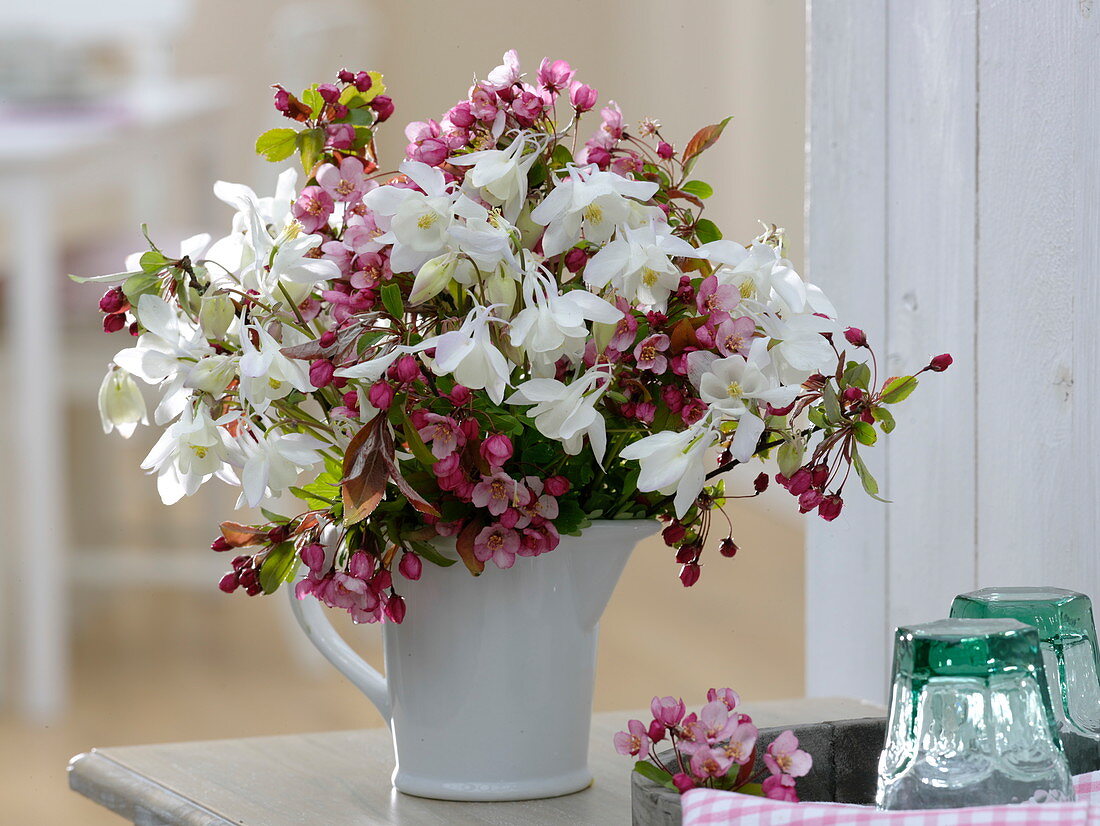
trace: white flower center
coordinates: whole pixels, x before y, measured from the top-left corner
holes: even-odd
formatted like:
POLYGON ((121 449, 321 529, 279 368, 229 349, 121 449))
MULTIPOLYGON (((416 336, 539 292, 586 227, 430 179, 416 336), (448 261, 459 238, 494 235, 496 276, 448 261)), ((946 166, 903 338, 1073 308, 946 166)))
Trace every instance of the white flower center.
POLYGON ((648 287, 653 287, 658 281, 659 277, 656 271, 649 267, 645 267, 642 273, 641 280, 644 285, 648 287))
POLYGON ((438 221, 439 217, 437 213, 433 212, 428 212, 423 214, 418 218, 417 223, 418 228, 422 230, 428 230, 438 221))
POLYGON ((736 398, 741 396, 743 392, 742 386, 737 381, 731 381, 727 387, 727 393, 730 398, 736 398))
POLYGON ((600 224, 603 220, 603 211, 599 204, 593 203, 584 208, 583 215, 585 220, 593 224, 600 224))

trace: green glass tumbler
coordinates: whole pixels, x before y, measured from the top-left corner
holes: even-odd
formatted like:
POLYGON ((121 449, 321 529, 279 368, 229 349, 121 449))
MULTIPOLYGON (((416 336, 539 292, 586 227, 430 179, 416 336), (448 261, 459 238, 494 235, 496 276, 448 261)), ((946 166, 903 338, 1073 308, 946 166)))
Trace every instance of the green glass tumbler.
POLYGON ((1072 780, 1052 710, 1036 629, 1011 619, 950 619, 898 628, 895 637, 891 706, 885 748, 880 758, 877 803, 880 809, 930 809, 1074 799, 1072 780))
POLYGON ((1098 659, 1096 632, 1091 602, 1088 596, 1074 591, 1050 587, 993 587, 959 595, 953 602, 950 616, 964 618, 1012 618, 1037 628, 1055 715, 1058 720, 1064 746, 1072 759, 1079 752, 1087 753, 1094 760, 1100 741, 1100 663, 1098 659))

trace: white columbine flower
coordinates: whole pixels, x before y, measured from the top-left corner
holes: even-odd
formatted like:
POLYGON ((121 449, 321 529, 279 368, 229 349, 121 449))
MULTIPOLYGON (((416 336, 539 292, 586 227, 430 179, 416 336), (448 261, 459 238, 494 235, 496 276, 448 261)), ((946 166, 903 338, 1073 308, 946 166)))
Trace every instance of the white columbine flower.
POLYGON ((124 370, 111 367, 107 372, 98 392, 98 406, 104 431, 108 434, 116 429, 125 438, 129 438, 134 432, 138 424, 148 424, 145 400, 139 388, 131 375, 124 370))
POLYGON ((781 383, 768 349, 768 338, 756 338, 753 343, 747 358, 737 355, 717 359, 712 352, 697 351, 688 355, 689 376, 699 391, 700 398, 710 406, 711 410, 726 418, 739 422, 731 448, 732 455, 740 462, 747 461, 755 452, 758 441, 765 428, 765 422, 758 412, 759 404, 770 404, 778 409, 792 402, 801 390, 798 384, 786 386, 781 383))
POLYGON ((133 347, 122 350, 114 358, 115 364, 134 376, 151 385, 165 385, 164 394, 154 413, 154 419, 157 424, 164 424, 179 415, 186 401, 187 393, 184 387, 186 371, 182 369, 212 352, 201 330, 188 319, 178 313, 163 299, 155 295, 147 294, 140 297, 135 312, 145 331, 133 347))
POLYGON ((771 313, 765 313, 758 318, 766 336, 775 342, 768 351, 784 384, 799 385, 814 373, 827 373, 836 366, 836 353, 823 333, 841 334, 841 327, 834 320, 814 314, 791 315, 781 318, 771 313))
POLYGON ((528 416, 533 418, 537 429, 545 436, 561 442, 566 453, 576 456, 582 448, 584 435, 587 435, 597 462, 601 464, 606 448, 606 429, 602 414, 596 410, 596 405, 610 385, 610 375, 606 365, 597 365, 567 385, 555 379, 537 378, 523 382, 509 398, 507 404, 535 405, 528 410, 528 416))
POLYGON ((255 411, 261 413, 266 411, 272 401, 284 398, 296 389, 304 393, 309 393, 316 389, 309 380, 308 370, 301 360, 291 359, 282 354, 281 349, 286 346, 304 343, 307 339, 289 327, 283 327, 284 342, 280 343, 259 325, 251 325, 241 333, 241 355, 239 367, 241 395, 255 411), (253 344, 249 331, 254 331, 259 343, 258 347, 253 344))
POLYGON ((489 333, 491 322, 504 323, 491 314, 496 305, 483 306, 475 304, 459 329, 448 332, 431 341, 436 350, 431 368, 436 375, 452 374, 457 382, 473 390, 484 389, 495 403, 501 403, 511 372, 508 363, 503 355, 492 342, 489 333))
POLYGON ((704 488, 706 479, 705 462, 706 452, 715 443, 715 431, 709 414, 683 432, 663 431, 651 435, 629 445, 621 451, 620 456, 625 459, 637 460, 641 466, 637 486, 642 492, 657 491, 665 495, 674 494, 674 507, 678 517, 683 517, 704 488))
POLYGON ((325 446, 324 442, 306 434, 296 433, 280 433, 269 431, 258 434, 251 432, 242 435, 237 441, 243 460, 243 467, 240 473, 242 493, 237 506, 257 507, 268 497, 277 496, 296 481, 300 472, 310 469, 322 460, 319 450, 325 446))
POLYGON ((364 195, 363 203, 377 215, 389 217, 389 231, 377 238, 378 242, 393 245, 390 263, 393 272, 415 272, 427 261, 447 251, 449 232, 456 217, 475 217, 485 213, 484 209, 456 190, 453 185, 447 183, 442 171, 418 161, 405 161, 398 168, 423 191, 388 185, 379 187, 364 195))
POLYGON ((574 246, 583 235, 590 242, 601 245, 609 241, 616 229, 636 221, 639 213, 629 199, 648 200, 658 190, 658 184, 632 180, 611 172, 601 171, 594 165, 579 167, 570 165, 568 174, 532 212, 530 217, 536 223, 547 227, 542 241, 544 256, 552 257, 574 246))
POLYGON ((475 189, 480 197, 490 204, 502 206, 503 214, 509 222, 514 222, 518 217, 528 190, 528 172, 539 155, 540 143, 521 131, 509 147, 503 150, 491 149, 477 151, 452 158, 450 162, 455 165, 473 167, 465 176, 465 184, 475 189))
POLYGON ((524 280, 525 306, 510 323, 510 339, 513 346, 526 348, 537 376, 550 376, 554 375, 554 363, 564 354, 575 362, 583 353, 588 333, 585 320, 613 324, 622 318, 623 312, 603 299, 582 288, 559 294, 554 281, 536 268, 531 268, 524 280))
POLYGON ((777 306, 794 313, 807 312, 808 293, 806 285, 786 260, 781 258, 775 248, 767 244, 758 242, 747 249, 735 242, 722 239, 698 247, 698 256, 720 265, 715 274, 720 284, 737 286, 744 300, 756 302, 762 306, 772 306, 778 300, 777 306))
POLYGON ((615 240, 603 247, 587 264, 584 271, 584 282, 600 290, 610 283, 629 301, 648 306, 663 312, 667 305, 668 296, 678 288, 682 273, 672 262, 672 257, 698 257, 699 251, 684 240, 673 235, 667 224, 662 221, 654 221, 635 229, 627 227, 620 229, 615 240))
POLYGON ((252 189, 244 185, 221 181, 215 182, 214 195, 238 211, 233 220, 231 233, 213 244, 207 254, 208 258, 219 263, 233 273, 237 273, 253 262, 253 245, 248 242, 253 225, 250 213, 253 209, 258 215, 262 226, 272 228, 277 235, 292 221, 291 206, 296 197, 297 171, 293 167, 285 170, 279 175, 274 197, 258 197, 252 189))
POLYGON ((225 460, 229 452, 228 438, 220 425, 234 418, 234 413, 217 421, 211 419, 204 404, 196 407, 186 406, 181 417, 168 427, 143 461, 141 467, 157 474, 158 491, 164 504, 170 505, 193 493, 215 473, 231 482, 236 480, 225 460))
POLYGON ((184 386, 192 389, 196 389, 214 396, 220 396, 237 377, 238 373, 237 359, 233 356, 222 354, 208 355, 196 362, 187 373, 184 382, 184 386))

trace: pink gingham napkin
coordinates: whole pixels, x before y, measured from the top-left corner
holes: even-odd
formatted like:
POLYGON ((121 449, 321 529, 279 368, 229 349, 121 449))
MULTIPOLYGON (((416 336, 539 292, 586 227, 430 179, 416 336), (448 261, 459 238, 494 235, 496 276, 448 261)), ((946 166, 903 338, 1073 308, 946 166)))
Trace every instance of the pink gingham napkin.
POLYGON ((795 804, 721 791, 698 789, 687 792, 683 797, 683 826, 721 826, 728 823, 743 826, 922 826, 1021 826, 1025 824, 1046 824, 1050 826, 1100 826, 1100 771, 1074 777, 1077 801, 1070 803, 1025 804, 955 809, 880 812, 871 807, 842 804, 805 802, 795 804))

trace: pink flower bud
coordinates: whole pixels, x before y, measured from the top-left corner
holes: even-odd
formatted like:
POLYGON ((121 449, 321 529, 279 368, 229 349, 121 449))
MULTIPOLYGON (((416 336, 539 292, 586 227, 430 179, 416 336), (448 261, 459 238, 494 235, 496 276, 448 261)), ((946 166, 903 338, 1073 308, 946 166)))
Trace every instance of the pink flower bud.
POLYGON ((311 383, 318 388, 322 388, 331 384, 334 376, 335 368, 332 362, 327 359, 318 359, 311 363, 309 370, 309 375, 311 383))
POLYGON ((401 596, 394 594, 387 600, 384 611, 387 617, 393 622, 399 624, 403 621, 406 613, 406 604, 401 596))
POLYGON ((276 110, 284 114, 288 114, 291 110, 290 103, 290 93, 284 88, 280 86, 275 86, 274 103, 276 110))
POLYGON ((402 556, 399 565, 399 571, 403 577, 409 580, 417 580, 421 577, 422 571, 422 562, 420 558, 416 553, 410 552, 405 552, 402 556))
POLYGON ((355 138, 355 133, 354 126, 350 124, 332 124, 326 127, 326 145, 331 148, 339 150, 350 150, 354 144, 355 138))
POLYGON ((385 569, 380 569, 371 579, 370 584, 372 588, 379 592, 392 587, 392 577, 389 570, 385 569))
POLYGON ((850 344, 857 347, 867 347, 867 340, 865 334, 861 329, 853 327, 849 327, 844 332, 845 337, 850 344))
POLYGON ((551 61, 547 58, 544 58, 537 73, 537 80, 546 89, 555 92, 564 88, 570 84, 575 73, 567 61, 559 59, 551 61))
POLYGON ((812 476, 810 471, 806 468, 802 467, 791 477, 787 487, 792 495, 799 496, 806 491, 812 486, 812 476))
POLYGON ((406 354, 397 359, 391 367, 391 375, 397 380, 404 383, 410 383, 415 381, 420 378, 421 374, 419 364, 414 356, 406 354))
POLYGON ((696 784, 692 778, 686 773, 681 772, 674 775, 672 779, 672 782, 679 792, 684 793, 694 788, 696 784))
POLYGON ((701 573, 701 569, 698 563, 688 563, 683 566, 679 575, 681 581, 684 587, 690 587, 697 583, 701 573))
POLYGON ((365 71, 360 71, 355 75, 354 84, 359 92, 364 92, 369 91, 372 87, 373 81, 369 73, 365 71))
POLYGON ((455 405, 460 406, 467 404, 470 400, 472 396, 471 391, 463 385, 456 384, 447 396, 455 405))
POLYGON ((671 159, 674 154, 674 148, 668 143, 664 141, 659 142, 656 150, 659 157, 665 160, 671 159))
POLYGON ((456 127, 463 129, 468 129, 477 121, 471 110, 470 104, 467 100, 458 104, 448 112, 446 118, 456 127))
POLYGON ((863 391, 857 387, 846 387, 843 393, 843 398, 848 401, 852 402, 859 401, 864 395, 863 391))
POLYGON ((345 68, 340 70, 337 76, 340 81, 347 84, 353 83, 356 74, 345 68))
POLYGON ((655 743, 660 742, 666 737, 666 727, 657 720, 656 719, 650 722, 648 733, 648 737, 655 743))
POLYGON ((801 513, 806 513, 817 508, 823 500, 823 496, 820 490, 814 488, 804 491, 799 497, 799 508, 801 513))
POLYGON ((377 122, 381 123, 387 120, 395 112, 395 107, 391 98, 385 95, 379 95, 372 100, 369 104, 376 114, 377 122))
POLYGON ((953 359, 951 355, 946 353, 937 356, 932 359, 929 365, 929 369, 934 372, 944 372, 953 363, 953 359))
POLYGON ((820 462, 811 468, 811 483, 814 488, 823 488, 826 484, 830 475, 828 463, 820 462))
POLYGON ((588 148, 587 158, 587 162, 596 164, 601 169, 605 169, 610 165, 611 161, 610 153, 603 147, 596 146, 588 148))
POLYGON ((320 543, 311 543, 303 548, 299 554, 304 564, 314 573, 320 574, 325 561, 326 555, 325 549, 320 543))
POLYGON ((437 166, 446 161, 450 153, 448 145, 441 138, 430 137, 415 145, 409 154, 409 158, 426 164, 430 166, 437 166))
POLYGON ((645 423, 653 423, 656 412, 656 405, 650 402, 640 402, 636 404, 634 412, 634 418, 645 423))
POLYGON ((575 247, 566 254, 564 261, 567 270, 572 273, 576 273, 584 267, 588 260, 588 256, 584 251, 575 247))
POLYGON ((493 469, 500 467, 512 457, 514 450, 511 439, 504 434, 493 434, 484 440, 480 447, 480 454, 493 469))
POLYGON ((571 88, 570 95, 570 102, 579 114, 589 111, 595 106, 598 96, 597 91, 587 84, 578 83, 574 83, 571 88))
POLYGON ((545 492, 554 497, 560 497, 567 493, 571 488, 571 484, 568 479, 559 475, 555 475, 544 480, 544 488, 545 492))
POLYGON ((359 399, 357 391, 349 391, 344 393, 341 399, 343 406, 353 409, 358 409, 359 405, 359 399))
POLYGON ((328 348, 335 344, 337 340, 336 332, 329 330, 321 335, 318 340, 318 344, 323 348, 328 348))
POLYGON ((232 571, 225 574, 221 579, 218 584, 219 589, 226 593, 232 593, 239 587, 240 581, 237 572, 232 571))
POLYGON ((317 91, 325 102, 333 104, 338 102, 341 93, 339 88, 332 84, 318 84, 317 91))
POLYGON ((352 576, 365 581, 370 579, 374 573, 375 566, 375 562, 373 557, 363 551, 357 551, 351 555, 348 565, 349 572, 352 576))
POLYGON ((507 508, 498 518, 500 525, 506 529, 513 529, 518 524, 520 517, 520 512, 515 508, 507 508))
POLYGON ((114 314, 122 312, 129 308, 129 303, 124 293, 120 287, 114 287, 106 292, 100 300, 99 305, 100 310, 107 314, 114 314))
POLYGON ((106 315, 103 320, 103 330, 107 333, 114 333, 126 326, 126 319, 125 315, 121 313, 106 315))
POLYGON ((388 410, 393 401, 395 394, 394 388, 389 384, 383 381, 378 381, 371 386, 368 392, 368 398, 371 405, 380 410, 388 410))

